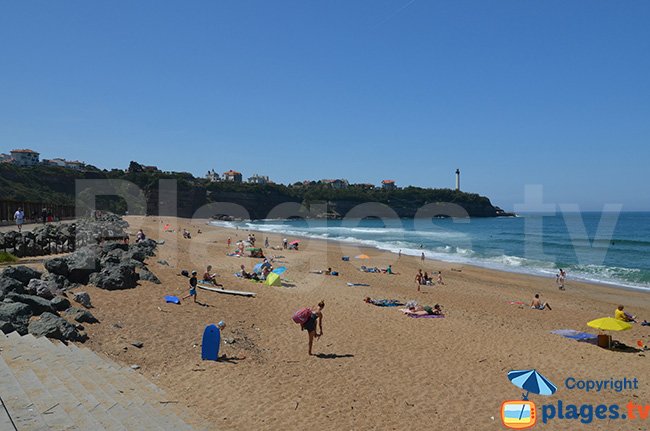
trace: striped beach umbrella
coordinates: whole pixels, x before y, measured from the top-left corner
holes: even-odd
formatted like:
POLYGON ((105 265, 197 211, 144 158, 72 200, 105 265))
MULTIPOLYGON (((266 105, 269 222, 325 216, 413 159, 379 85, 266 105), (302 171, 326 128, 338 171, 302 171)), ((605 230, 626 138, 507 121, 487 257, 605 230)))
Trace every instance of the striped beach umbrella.
POLYGON ((541 395, 551 395, 557 391, 557 387, 545 377, 533 369, 534 370, 520 370, 510 371, 507 376, 511 383, 518 387, 527 391, 527 393, 523 396, 526 401, 530 392, 541 395))

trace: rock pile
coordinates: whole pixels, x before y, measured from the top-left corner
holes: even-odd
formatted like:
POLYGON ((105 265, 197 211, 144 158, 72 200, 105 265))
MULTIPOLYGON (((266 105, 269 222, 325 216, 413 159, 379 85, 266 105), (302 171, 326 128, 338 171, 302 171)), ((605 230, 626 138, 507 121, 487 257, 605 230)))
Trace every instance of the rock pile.
MULTIPOLYGON (((0 273, 0 330, 6 333, 16 331, 22 335, 29 333, 39 336, 45 336, 62 340, 83 341, 88 337, 80 331, 81 323, 94 323, 98 321, 88 310, 72 307, 65 293, 68 289, 91 283, 100 288, 108 290, 130 289, 136 287, 139 279, 160 283, 158 279, 147 267, 145 263, 146 258, 155 255, 157 243, 153 239, 133 244, 127 244, 122 241, 106 241, 100 244, 98 240, 115 239, 124 234, 126 223, 112 216, 94 225, 83 222, 84 241, 90 243, 68 255, 51 259, 44 263, 47 272, 43 273, 24 266, 10 266, 0 273), (60 316, 61 311, 78 323, 74 324, 60 316)), ((75 292, 73 300, 86 308, 92 308, 90 297, 86 292, 75 292)))
POLYGON ((0 249, 13 254, 18 257, 28 257, 71 252, 84 245, 95 244, 106 238, 126 238, 125 228, 129 225, 120 218, 112 214, 107 214, 94 218, 85 218, 71 224, 48 224, 36 227, 30 232, 24 232, 12 231, 0 234, 0 249))

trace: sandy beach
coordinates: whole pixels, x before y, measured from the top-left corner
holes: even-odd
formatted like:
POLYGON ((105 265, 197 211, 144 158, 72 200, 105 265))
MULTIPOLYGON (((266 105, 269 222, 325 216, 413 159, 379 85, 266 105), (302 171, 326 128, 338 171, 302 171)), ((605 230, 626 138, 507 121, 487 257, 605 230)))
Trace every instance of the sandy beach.
MULTIPOLYGON (((554 397, 530 396, 538 405, 557 402, 625 405, 629 400, 650 404, 648 354, 610 351, 549 333, 558 328, 597 333, 585 323, 598 317, 611 316, 619 303, 641 318, 650 318, 650 294, 571 281, 569 273, 566 291, 559 291, 553 279, 501 272, 469 266, 430 261, 321 240, 301 239, 300 251, 264 249, 267 257, 277 256, 275 266, 286 266, 284 287, 270 287, 233 276, 243 263, 249 271, 260 259, 227 257, 226 239, 245 239, 249 232, 208 226, 204 221, 155 217, 127 217, 133 234, 141 227, 150 238, 166 241, 149 261, 149 268, 163 281, 159 286, 145 281, 138 288, 124 291, 104 291, 91 286, 83 288, 90 293, 100 324, 87 325, 89 347, 122 363, 140 365, 142 373, 167 391, 172 400, 187 406, 216 430, 297 430, 312 427, 323 430, 399 430, 438 427, 469 430, 503 430, 499 415, 502 401, 521 399, 521 390, 510 383, 505 373, 518 369, 537 369, 559 387, 554 397), (163 295, 186 296, 188 279, 179 275, 181 269, 203 271, 209 263, 219 275, 218 281, 230 289, 256 292, 255 299, 198 290, 198 299, 204 306, 186 300, 180 305, 166 304, 163 295), (442 305, 448 316, 437 319, 410 319, 395 308, 376 307, 362 302, 366 296, 442 305), (314 357, 307 354, 307 333, 290 319, 295 310, 315 304, 324 299, 323 337, 314 342, 314 357), (221 362, 200 361, 202 331, 207 324, 225 320, 224 338, 235 343, 222 345, 222 352, 233 359, 221 362), (564 382, 568 378, 582 379, 639 378, 638 390, 590 392, 566 389, 564 382), (420 267, 431 274, 442 270, 445 285, 416 287, 414 276, 420 267), (397 275, 363 273, 358 269, 361 264, 383 268, 391 263, 397 275), (535 292, 552 305, 552 311, 531 310, 529 305, 535 292), (329 267, 341 274, 337 277, 309 273, 329 267), (192 240, 183 239, 181 232, 186 227, 193 234, 192 240), (130 345, 136 339, 145 345, 140 350, 130 345), (362 261, 353 257, 362 252, 371 257, 362 261), (176 232, 161 231, 168 222, 176 232), (371 285, 349 287, 347 282, 371 285), (343 255, 352 256, 349 262, 341 261, 343 255)), ((588 425, 566 420, 546 424, 547 429, 647 429, 645 422, 595 420, 588 425)), ((650 343, 650 328, 636 324, 631 330, 614 334, 614 338, 634 347, 639 339, 650 343)), ((282 238, 268 234, 271 246, 280 246, 282 238)), ((256 233, 259 245, 267 235, 256 233)))

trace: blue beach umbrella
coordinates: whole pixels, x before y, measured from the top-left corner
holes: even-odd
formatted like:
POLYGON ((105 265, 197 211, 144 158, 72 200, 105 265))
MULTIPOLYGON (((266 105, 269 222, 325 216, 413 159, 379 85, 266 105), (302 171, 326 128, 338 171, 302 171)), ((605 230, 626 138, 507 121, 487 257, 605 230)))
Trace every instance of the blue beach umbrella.
POLYGON ((286 271, 286 267, 279 267, 275 269, 272 272, 279 275, 284 273, 286 271))
POLYGON ((523 399, 527 401, 529 392, 546 396, 551 395, 557 391, 557 387, 545 377, 533 369, 534 370, 520 370, 510 371, 507 376, 511 383, 518 387, 527 391, 525 395, 523 395, 523 399))

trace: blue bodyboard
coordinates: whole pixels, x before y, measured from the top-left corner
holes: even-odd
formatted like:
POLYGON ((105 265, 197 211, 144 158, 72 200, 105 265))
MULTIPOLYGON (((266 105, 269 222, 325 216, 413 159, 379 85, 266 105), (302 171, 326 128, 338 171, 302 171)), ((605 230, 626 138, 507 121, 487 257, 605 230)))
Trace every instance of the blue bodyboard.
POLYGON ((165 301, 168 303, 180 304, 180 301, 178 297, 170 295, 168 295, 164 297, 165 301))
POLYGON ((218 359, 218 355, 220 346, 220 330, 216 325, 212 324, 207 326, 206 327, 203 334, 202 345, 202 360, 211 360, 215 361, 218 359))

